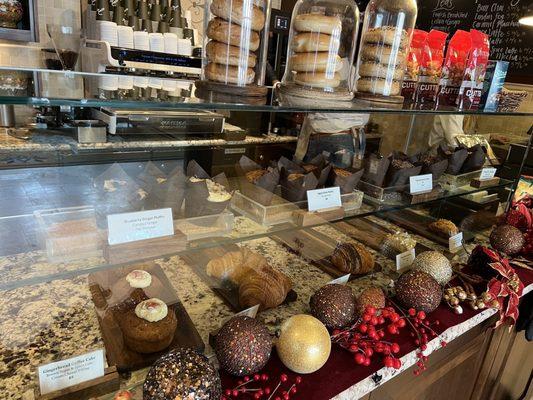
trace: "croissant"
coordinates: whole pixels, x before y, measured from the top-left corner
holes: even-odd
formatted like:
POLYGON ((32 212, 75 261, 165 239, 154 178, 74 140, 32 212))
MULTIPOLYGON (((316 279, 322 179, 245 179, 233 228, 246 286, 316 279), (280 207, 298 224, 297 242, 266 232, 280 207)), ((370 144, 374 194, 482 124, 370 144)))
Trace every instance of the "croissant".
POLYGON ((243 248, 239 250, 229 252, 221 256, 210 260, 206 266, 206 275, 223 280, 229 280, 239 286, 242 280, 251 270, 260 269, 267 264, 266 258, 246 248, 243 248))
POLYGON ((261 269, 253 271, 244 277, 239 288, 239 302, 242 308, 247 308, 259 304, 259 309, 262 310, 275 307, 281 304, 285 300, 287 293, 292 289, 292 282, 286 275, 265 264, 261 269))
POLYGON ((356 243, 343 243, 337 245, 331 257, 331 261, 336 268, 342 272, 356 274, 366 274, 374 269, 374 256, 362 246, 356 243))

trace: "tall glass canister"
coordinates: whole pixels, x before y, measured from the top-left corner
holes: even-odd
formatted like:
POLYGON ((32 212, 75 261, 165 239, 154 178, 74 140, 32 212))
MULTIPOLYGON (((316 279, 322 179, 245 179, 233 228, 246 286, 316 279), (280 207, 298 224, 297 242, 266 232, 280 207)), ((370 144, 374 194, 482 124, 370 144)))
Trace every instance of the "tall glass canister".
POLYGON ((248 86, 264 86, 270 12, 270 0, 207 0, 205 8, 204 29, 203 64, 202 72, 203 80, 227 85, 243 87, 248 86))
POLYGON ((282 81, 282 92, 293 95, 318 99, 330 99, 334 98, 349 99, 353 96, 351 84, 354 73, 353 61, 357 39, 357 31, 359 20, 359 11, 355 2, 351 0, 298 0, 293 10, 289 38, 289 46, 286 69, 282 81))
POLYGON ((389 102, 403 102, 403 98, 400 94, 412 32, 416 22, 417 10, 416 0, 372 0, 368 3, 365 13, 357 65, 357 82, 356 86, 357 92, 356 96, 364 99, 389 102))

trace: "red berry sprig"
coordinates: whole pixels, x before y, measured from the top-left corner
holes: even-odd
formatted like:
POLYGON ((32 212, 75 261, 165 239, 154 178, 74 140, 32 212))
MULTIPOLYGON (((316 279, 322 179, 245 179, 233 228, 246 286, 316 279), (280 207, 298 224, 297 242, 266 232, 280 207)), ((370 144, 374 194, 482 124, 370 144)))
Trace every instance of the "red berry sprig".
POLYGON ((229 400, 232 398, 239 398, 275 400, 289 400, 291 395, 297 394, 297 386, 302 382, 302 378, 298 375, 293 382, 289 382, 289 377, 285 374, 281 374, 277 384, 273 390, 266 383, 269 379, 268 374, 256 374, 252 376, 246 376, 237 382, 237 386, 231 389, 226 389, 220 400, 229 400), (279 395, 275 396, 278 391, 280 391, 279 395), (256 387, 258 383, 260 387, 256 387), (251 384, 256 383, 256 385, 251 384))
POLYGON ((404 326, 405 328, 405 323, 395 311, 392 307, 377 310, 373 306, 368 306, 359 320, 349 328, 342 330, 334 330, 331 338, 333 343, 337 343, 342 347, 350 352, 354 353, 354 360, 356 364, 366 366, 370 365, 372 357, 380 354, 383 364, 387 367, 398 369, 401 367, 401 361, 395 356, 400 350, 398 343, 387 341, 383 339, 387 334, 393 335, 397 335, 404 326))

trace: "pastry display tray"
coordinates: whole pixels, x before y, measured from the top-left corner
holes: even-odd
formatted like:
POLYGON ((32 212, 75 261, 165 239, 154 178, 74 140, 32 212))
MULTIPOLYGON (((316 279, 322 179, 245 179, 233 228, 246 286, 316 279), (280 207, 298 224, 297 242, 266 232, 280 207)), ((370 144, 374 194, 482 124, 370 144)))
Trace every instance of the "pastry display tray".
POLYGON ((360 181, 357 188, 364 192, 364 198, 369 202, 375 204, 399 205, 407 203, 412 204, 416 204, 420 202, 434 200, 442 194, 443 190, 436 182, 433 182, 433 189, 432 191, 409 194, 410 184, 386 187, 380 187, 364 181, 360 181))
POLYGON ((88 282, 93 302, 96 308, 98 320, 102 334, 108 363, 111 366, 115 365, 120 372, 136 370, 150 365, 162 355, 171 349, 179 347, 193 348, 202 352, 205 346, 190 317, 179 299, 167 277, 161 267, 153 262, 139 264, 96 272, 88 276, 88 282), (171 344, 164 350, 156 353, 144 354, 133 351, 125 345, 121 328, 115 316, 115 308, 129 297, 134 289, 126 281, 125 276, 134 269, 142 269, 152 274, 152 284, 147 288, 143 289, 148 297, 157 297, 166 303, 170 312, 175 312, 178 324, 171 344))
POLYGON ((37 238, 41 248, 45 251, 49 261, 53 263, 60 262, 66 262, 78 259, 84 259, 102 256, 103 244, 103 237, 96 224, 95 212, 92 207, 72 207, 68 208, 60 208, 35 211, 33 214, 37 224, 37 238))
POLYGON ((439 181, 442 185, 445 190, 454 190, 460 187, 465 186, 469 187, 472 180, 480 178, 481 170, 477 170, 466 173, 455 175, 447 174, 443 174, 439 179, 439 181))
POLYGON ((234 225, 234 214, 228 211, 225 211, 219 214, 210 215, 191 218, 179 219, 174 221, 175 230, 178 230, 186 236, 187 241, 190 241, 227 235, 231 233, 234 225))
MULTIPOLYGON (((206 272, 206 266, 211 259, 219 257, 229 252, 238 250, 240 248, 235 244, 229 244, 216 247, 199 250, 192 253, 187 253, 179 255, 195 272, 224 302, 236 312, 239 312, 243 310, 239 303, 239 290, 238 286, 230 282, 226 281, 210 276, 206 272)), ((297 299, 297 293, 292 289, 287 295, 285 300, 282 304, 290 303, 297 299)))
MULTIPOLYGON (((236 191, 233 196, 231 204, 232 209, 241 214, 263 225, 267 226, 294 222, 294 212, 297 211, 307 209, 307 201, 290 202, 275 194, 270 205, 266 206, 250 198, 239 191, 236 191)), ((342 206, 345 213, 349 214, 361 207, 363 198, 363 192, 355 190, 351 193, 341 195, 342 206)))

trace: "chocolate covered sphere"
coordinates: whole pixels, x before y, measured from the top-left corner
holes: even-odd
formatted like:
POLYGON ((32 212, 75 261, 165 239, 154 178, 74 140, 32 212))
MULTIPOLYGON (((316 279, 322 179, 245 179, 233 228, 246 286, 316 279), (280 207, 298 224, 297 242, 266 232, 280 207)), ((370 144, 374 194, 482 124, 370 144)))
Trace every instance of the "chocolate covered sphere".
POLYGON ((495 227, 490 236, 490 243, 493 248, 505 254, 510 255, 518 254, 524 246, 524 236, 520 230, 510 225, 502 225, 495 227))
POLYGON ((326 327, 334 329, 344 327, 352 323, 355 318, 355 310, 356 302, 352 291, 349 286, 338 284, 327 284, 321 288, 311 297, 310 302, 311 314, 323 323, 326 327))
POLYGON ((438 282, 430 275, 425 272, 417 270, 411 270, 401 275, 396 282, 396 295, 398 299, 405 307, 412 308, 423 311, 427 313, 434 311, 439 306, 442 296, 442 289, 438 282))
POLYGON ((280 359, 285 366, 294 372, 304 374, 315 372, 325 364, 330 354, 331 348, 331 342, 329 333, 326 327, 317 319, 309 315, 299 314, 291 317, 282 324, 280 330, 280 335, 276 344, 276 348, 280 359))
POLYGON ((143 385, 143 400, 167 400, 184 399, 207 400, 220 400, 222 393, 220 378, 216 369, 208 360, 205 356, 191 349, 185 348, 175 349, 158 359, 149 370, 143 385))
POLYGON ((255 373, 263 368, 269 359, 272 347, 272 339, 268 330, 264 324, 257 320, 246 316, 237 316, 225 323, 216 335, 214 349, 218 360, 222 369, 233 375, 239 376, 243 376, 255 373))
POLYGON ((441 286, 445 284, 452 278, 452 267, 450 261, 441 253, 437 251, 426 251, 417 255, 412 265, 412 269, 425 272, 432 276, 441 286))
POLYGON ((377 309, 385 308, 385 295, 382 289, 378 287, 370 287, 363 290, 363 291, 357 299, 357 311, 358 315, 363 315, 367 306, 371 306, 377 309))

